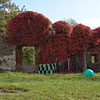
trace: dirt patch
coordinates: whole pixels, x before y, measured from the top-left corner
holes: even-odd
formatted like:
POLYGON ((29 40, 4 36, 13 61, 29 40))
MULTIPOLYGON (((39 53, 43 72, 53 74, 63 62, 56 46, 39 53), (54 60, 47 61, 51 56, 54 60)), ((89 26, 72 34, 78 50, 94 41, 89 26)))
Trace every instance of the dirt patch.
POLYGON ((7 93, 5 94, 10 93, 23 93, 28 91, 28 90, 14 86, 1 87, 0 85, 0 94, 3 94, 7 93))

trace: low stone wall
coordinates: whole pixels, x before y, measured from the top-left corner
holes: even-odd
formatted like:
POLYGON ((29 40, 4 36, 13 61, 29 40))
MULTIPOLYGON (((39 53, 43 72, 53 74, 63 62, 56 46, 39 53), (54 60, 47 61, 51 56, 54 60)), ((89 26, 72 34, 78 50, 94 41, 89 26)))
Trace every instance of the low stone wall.
POLYGON ((30 73, 34 73, 38 72, 38 65, 32 64, 25 64, 27 65, 23 65, 23 72, 30 73))
POLYGON ((6 56, 0 57, 0 69, 4 69, 15 70, 15 64, 16 66, 15 57, 15 53, 14 51, 12 55, 8 55, 6 56))
POLYGON ((7 40, 0 38, 0 69, 5 69, 14 70, 15 68, 16 63, 15 58, 15 47, 11 45, 7 42, 7 40))

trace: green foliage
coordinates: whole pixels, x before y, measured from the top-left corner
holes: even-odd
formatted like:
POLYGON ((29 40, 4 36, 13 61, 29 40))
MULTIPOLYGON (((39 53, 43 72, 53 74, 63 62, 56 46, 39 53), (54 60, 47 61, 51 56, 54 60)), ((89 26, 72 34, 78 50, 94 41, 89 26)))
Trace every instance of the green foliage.
POLYGON ((22 6, 24 7, 20 10, 18 6, 15 5, 17 4, 11 3, 11 0, 0 0, 0 35, 7 35, 6 30, 6 26, 9 20, 20 12, 23 12, 25 10, 25 6, 22 6))
POLYGON ((31 64, 35 63, 34 55, 35 55, 34 47, 30 46, 26 46, 22 48, 23 58, 23 64, 31 64))

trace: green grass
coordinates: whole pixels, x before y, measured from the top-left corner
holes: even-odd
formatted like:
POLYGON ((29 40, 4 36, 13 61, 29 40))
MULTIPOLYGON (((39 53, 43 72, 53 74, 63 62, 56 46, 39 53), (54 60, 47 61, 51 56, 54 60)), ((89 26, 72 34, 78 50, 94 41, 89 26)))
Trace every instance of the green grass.
POLYGON ((45 75, 33 74, 29 74, 18 72, 0 71, 0 96, 0 100, 100 100, 100 73, 94 75, 94 77, 84 77, 84 75, 82 74, 63 74, 45 75), (4 94, 2 93, 1 92, 5 92, 4 94))

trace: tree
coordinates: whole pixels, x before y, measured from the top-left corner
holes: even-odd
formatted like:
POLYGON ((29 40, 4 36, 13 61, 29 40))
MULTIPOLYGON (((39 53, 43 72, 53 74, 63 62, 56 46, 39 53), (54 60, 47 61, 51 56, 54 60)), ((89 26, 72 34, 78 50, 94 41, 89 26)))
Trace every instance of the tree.
POLYGON ((64 19, 64 21, 66 21, 72 28, 76 26, 78 24, 75 20, 71 18, 72 19, 64 19))
POLYGON ((86 58, 86 54, 88 49, 90 45, 91 33, 91 29, 88 27, 84 25, 80 24, 76 25, 73 29, 72 35, 71 36, 74 44, 75 42, 76 46, 75 48, 74 48, 76 52, 77 50, 77 53, 83 53, 83 58, 84 66, 83 66, 85 71, 86 68, 87 70, 86 58))
POLYGON ((12 17, 16 15, 20 12, 24 11, 25 9, 24 10, 25 6, 23 6, 23 8, 21 10, 18 8, 19 7, 15 5, 17 4, 11 3, 11 0, 0 0, 0 28, 1 30, 0 35, 7 35, 6 30, 6 26, 8 22, 12 17))
POLYGON ((71 35, 72 29, 70 25, 64 21, 58 21, 54 23, 53 26, 54 29, 56 34, 54 37, 54 48, 56 56, 54 57, 56 57, 55 60, 56 62, 60 62, 66 60, 68 57, 69 56, 68 53, 67 48, 68 50, 68 42, 71 35))
POLYGON ((40 61, 41 59, 40 63, 48 64, 49 63, 55 63, 63 61, 67 59, 68 57, 67 49, 68 47, 68 41, 70 37, 72 30, 71 26, 67 23, 64 21, 59 21, 55 22, 52 26, 53 30, 53 32, 48 38, 46 42, 47 43, 40 45, 42 46, 40 52, 41 57, 40 61), (45 54, 44 52, 45 50, 45 54))

